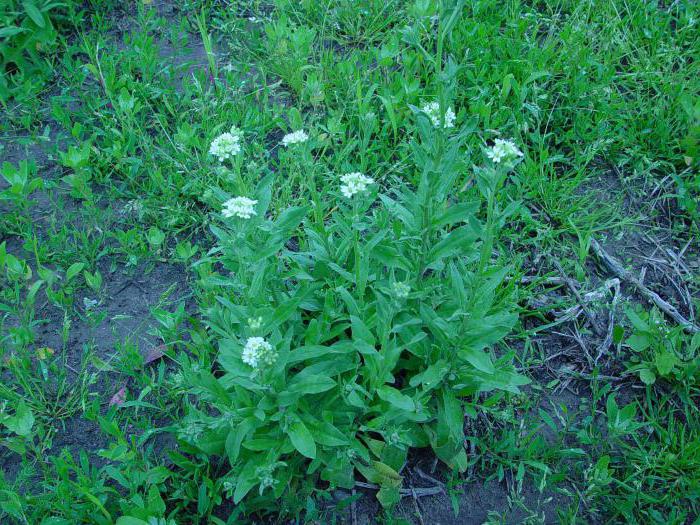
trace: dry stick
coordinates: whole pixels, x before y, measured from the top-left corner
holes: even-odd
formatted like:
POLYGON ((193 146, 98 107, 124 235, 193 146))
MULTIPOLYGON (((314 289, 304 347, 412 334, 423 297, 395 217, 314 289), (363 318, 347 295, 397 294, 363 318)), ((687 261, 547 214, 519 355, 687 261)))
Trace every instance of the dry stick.
POLYGON ((357 525, 357 512, 356 497, 355 499, 356 493, 356 491, 353 487, 352 492, 351 514, 351 516, 353 525, 357 525))
MULTIPOLYGON (((442 488, 438 486, 436 487, 417 488, 409 489, 400 489, 399 491, 401 496, 410 496, 421 497, 439 494, 442 493, 442 488)), ((380 486, 376 484, 356 481, 354 486, 358 487, 375 490, 379 490, 380 486)))
POLYGON ((598 353, 594 361, 594 365, 596 365, 602 356, 609 348, 612 343, 614 325, 615 311, 617 303, 619 298, 620 288, 619 280, 615 279, 613 300, 609 311, 608 330, 605 338, 603 342, 599 347, 598 353))
POLYGON ((605 251, 595 239, 591 238, 591 246, 599 259, 619 278, 632 284, 649 300, 681 326, 688 332, 695 333, 700 332, 700 327, 683 317, 677 309, 662 298, 655 292, 649 289, 627 270, 623 267, 619 261, 605 251))
POLYGON ((574 331, 572 332, 572 336, 576 342, 580 345, 584 352, 589 365, 591 368, 593 365, 593 358, 590 352, 586 343, 580 333, 577 325, 574 325, 574 331))
POLYGON ((579 292, 574 281, 568 277, 561 266, 558 261, 553 259, 553 263, 557 270, 561 275, 567 286, 574 294, 581 307, 592 326, 595 333, 600 336, 603 332, 595 317, 587 307, 585 302, 579 292))
POLYGON ((411 486, 412 497, 417 516, 421 525, 425 525, 425 524, 420 507, 418 497, 415 491, 415 489, 411 486))
POLYGON ((419 467, 415 467, 414 470, 418 475, 420 477, 424 479, 433 483, 438 486, 444 487, 444 483, 427 474, 421 469, 419 467))

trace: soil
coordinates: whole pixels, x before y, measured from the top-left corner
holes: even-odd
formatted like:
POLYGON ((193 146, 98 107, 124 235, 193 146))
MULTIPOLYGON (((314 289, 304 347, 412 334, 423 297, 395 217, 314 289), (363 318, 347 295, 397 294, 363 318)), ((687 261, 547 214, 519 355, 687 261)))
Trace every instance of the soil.
MULTIPOLYGON (((394 511, 394 518, 402 518, 415 525, 454 525, 483 524, 497 514, 502 520, 498 523, 521 524, 529 517, 536 515, 542 519, 541 523, 556 523, 557 509, 565 507, 568 502, 565 496, 538 492, 534 487, 527 486, 518 494, 508 490, 507 484, 496 481, 476 480, 463 486, 463 492, 457 496, 458 511, 456 515, 450 497, 446 494, 441 494, 415 498, 408 496, 403 498, 394 511), (519 501, 523 502, 526 509, 518 505, 519 501)), ((347 525, 367 525, 377 523, 377 516, 381 515, 381 508, 373 492, 364 492, 356 504, 355 515, 353 520, 352 510, 346 510, 340 517, 340 523, 347 525)))
MULTIPOLYGON (((162 342, 154 333, 156 322, 151 315, 151 309, 157 306, 167 308, 184 301, 189 312, 193 307, 187 273, 182 266, 162 263, 144 264, 134 269, 102 259, 97 267, 103 277, 103 285, 99 297, 85 297, 87 302, 96 301, 95 305, 80 304, 84 297, 75 297, 78 316, 71 317, 67 340, 63 340, 64 312, 50 304, 43 293, 38 294, 36 317, 40 322, 35 331, 34 348, 48 347, 57 351, 63 348, 69 370, 68 381, 77 388, 87 374, 90 378, 89 397, 97 396, 106 411, 110 398, 123 386, 128 386, 128 380, 114 370, 112 365, 134 358, 133 352, 145 357, 162 342)), ((101 431, 98 424, 80 415, 72 415, 54 422, 55 435, 48 454, 56 455, 65 450, 76 460, 82 451, 86 453, 92 465, 98 467, 107 462, 97 454, 109 443, 109 437, 101 431)), ((58 151, 65 148, 66 141, 56 134, 57 140, 50 142, 29 142, 27 137, 0 137, 2 161, 17 164, 20 160, 31 159, 37 164, 37 176, 46 181, 58 182, 63 170, 56 160, 58 151)), ((87 227, 80 222, 80 202, 74 199, 59 184, 50 190, 38 190, 31 195, 30 217, 40 240, 47 237, 51 220, 67 222, 80 229, 87 227), (56 209, 63 215, 56 217, 56 209)), ((27 261, 33 271, 32 254, 26 251, 20 238, 2 232, 0 242, 5 242, 7 252, 27 261)), ((0 466, 6 479, 10 481, 17 477, 20 464, 20 457, 4 448, 0 456, 0 466)), ((111 208, 106 210, 103 219, 119 221, 111 208)), ((5 320, 5 326, 11 327, 15 322, 11 317, 5 320)), ((0 207, 0 213, 6 213, 4 202, 0 207)), ((3 178, 0 189, 8 187, 3 178)))

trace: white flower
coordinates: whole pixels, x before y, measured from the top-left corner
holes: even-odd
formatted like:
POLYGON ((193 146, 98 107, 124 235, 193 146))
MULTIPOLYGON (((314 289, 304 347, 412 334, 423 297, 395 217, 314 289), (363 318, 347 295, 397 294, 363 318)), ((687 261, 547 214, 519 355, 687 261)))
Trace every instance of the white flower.
POLYGON ((495 139, 493 146, 486 151, 486 155, 495 163, 508 162, 514 160, 518 157, 522 157, 524 155, 511 140, 495 139))
POLYGON ((242 150, 240 141, 242 137, 242 131, 235 127, 232 127, 230 132, 226 132, 218 136, 212 141, 209 152, 214 156, 218 158, 221 163, 228 159, 239 154, 242 150))
POLYGON ((83 297, 83 303, 86 310, 90 310, 98 304, 98 301, 87 297, 83 297))
POLYGON ((261 337, 250 337, 247 340, 242 352, 241 358, 243 362, 254 368, 258 368, 262 364, 270 366, 275 362, 277 356, 275 350, 271 344, 261 337))
POLYGON ((283 146, 288 147, 293 144, 303 143, 307 141, 309 137, 304 130, 299 130, 285 135, 282 140, 281 143, 283 146))
POLYGON ((394 282, 393 285, 393 290, 396 298, 401 299, 406 299, 408 296, 411 290, 410 286, 408 284, 401 282, 394 282))
POLYGON ((353 172, 341 176, 342 185, 341 186, 341 191, 344 196, 351 199, 355 194, 365 192, 368 185, 374 183, 373 179, 358 172, 353 172))
MULTIPOLYGON (((423 106, 422 111, 428 116, 435 127, 440 127, 441 123, 440 106, 439 102, 435 101, 427 103, 423 106)), ((448 107, 445 112, 444 117, 444 128, 452 128, 456 119, 455 111, 450 107, 448 107)))
POLYGON ((239 196, 228 200, 223 205, 222 215, 225 217, 238 217, 244 219, 248 219, 257 214, 256 210, 254 208, 258 201, 250 199, 246 197, 239 196))

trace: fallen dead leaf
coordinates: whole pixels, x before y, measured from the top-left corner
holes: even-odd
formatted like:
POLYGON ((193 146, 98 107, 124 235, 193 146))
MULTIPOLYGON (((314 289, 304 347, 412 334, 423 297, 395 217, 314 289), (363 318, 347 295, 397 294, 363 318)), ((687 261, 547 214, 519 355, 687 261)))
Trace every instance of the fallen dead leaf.
POLYGON ((111 398, 109 402, 109 406, 115 406, 119 407, 122 406, 126 399, 126 386, 122 386, 111 398))
POLYGON ((162 344, 151 348, 144 352, 142 350, 142 354, 144 361, 144 367, 164 356, 167 349, 167 345, 162 344))

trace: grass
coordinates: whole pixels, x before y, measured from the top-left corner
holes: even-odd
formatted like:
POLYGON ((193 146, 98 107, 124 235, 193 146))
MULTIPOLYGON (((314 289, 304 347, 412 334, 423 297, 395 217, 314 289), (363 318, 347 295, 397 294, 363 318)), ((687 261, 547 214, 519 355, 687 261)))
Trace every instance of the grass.
POLYGON ((239 523, 256 521, 419 523, 454 516, 454 523, 693 523, 700 514, 700 418, 698 403, 700 335, 677 325, 627 281, 618 282, 596 255, 593 239, 694 324, 700 303, 698 137, 700 93, 698 9, 692 2, 597 1, 296 1, 68 2, 62 5, 34 0, 1 7, 0 159, 0 522, 48 524, 239 523), (226 132, 240 137, 229 158, 211 155, 213 141, 226 132), (496 139, 509 140, 515 148, 499 163, 496 139), (351 188, 342 176, 351 172, 371 178, 351 188), (288 135, 301 130, 308 139, 290 144, 288 135))

